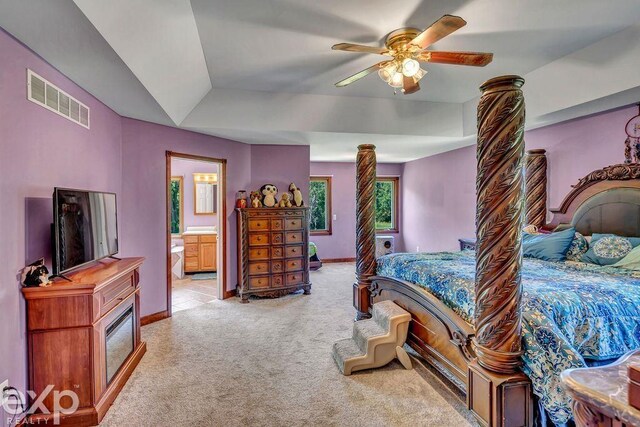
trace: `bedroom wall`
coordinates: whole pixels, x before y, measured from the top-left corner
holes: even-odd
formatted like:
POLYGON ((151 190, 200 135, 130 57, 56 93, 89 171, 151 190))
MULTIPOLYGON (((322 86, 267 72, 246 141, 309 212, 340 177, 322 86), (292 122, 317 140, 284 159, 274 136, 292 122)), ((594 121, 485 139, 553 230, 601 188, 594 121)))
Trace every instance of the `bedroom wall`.
POLYGON ((127 118, 122 118, 122 137, 123 197, 120 206, 121 234, 127 238, 121 252, 122 256, 145 256, 146 260, 141 269, 141 312, 143 316, 166 310, 166 250, 165 246, 166 214, 165 176, 166 172, 166 151, 211 157, 227 160, 227 210, 226 214, 227 236, 227 272, 229 280, 227 289, 235 288, 236 278, 235 255, 236 251, 234 202, 236 187, 247 187, 250 181, 251 146, 237 142, 155 124, 127 118))
MULTIPOLYGON (((336 220, 332 222, 332 235, 326 236, 322 235, 310 236, 311 240, 318 246, 318 254, 321 259, 342 259, 355 257, 355 249, 356 205, 355 200, 356 178, 356 168, 355 163, 333 162, 311 162, 311 175, 332 176, 332 214, 336 216, 336 220)), ((377 164, 377 176, 402 176, 402 164, 381 164, 377 164)), ((402 209, 403 203, 402 194, 403 180, 401 177, 400 184, 399 228, 401 233, 383 233, 395 235, 397 250, 403 250, 402 238, 404 227, 402 209)))
POLYGON ((291 146, 251 145, 132 119, 122 118, 123 193, 120 216, 129 220, 122 220, 121 235, 128 237, 120 252, 124 256, 145 256, 146 260, 141 269, 141 312, 143 316, 166 310, 165 187, 165 154, 167 150, 181 153, 205 156, 227 160, 227 210, 226 215, 227 235, 227 290, 236 289, 237 275, 235 194, 237 190, 257 188, 267 181, 286 186, 290 182, 305 182, 309 175, 309 146, 291 146), (287 163, 277 164, 276 159, 287 159, 287 163))
MULTIPOLYGON (((405 250, 411 251, 428 251, 454 250, 458 248, 458 237, 475 237, 475 205, 476 149, 475 145, 406 163, 403 172, 403 194, 405 206, 403 213, 404 229, 412 231, 404 233, 405 250)), ((526 149, 542 148, 547 150, 548 166, 548 207, 557 207, 576 181, 593 170, 624 161, 624 141, 626 137, 624 126, 631 117, 637 114, 637 107, 633 106, 525 132, 526 149)))
POLYGON ((209 162, 196 161, 178 158, 173 158, 171 165, 171 176, 183 176, 183 216, 184 222, 183 227, 194 226, 210 226, 217 225, 217 214, 207 215, 194 215, 194 184, 193 173, 218 173, 218 164, 209 162))
MULTIPOLYGON (((32 254, 27 255, 28 248, 26 235, 34 230, 27 230, 27 218, 38 218, 46 224, 39 240, 49 241, 50 235, 47 225, 52 219, 52 193, 55 186, 91 189, 121 193, 121 123, 118 115, 75 84, 27 48, 0 29, 0 144, 0 199, 3 203, 0 212, 0 315, 0 383, 8 379, 10 384, 22 390, 26 389, 26 344, 25 305, 21 295, 18 273, 27 262, 33 261, 32 254), (91 110, 91 129, 86 129, 28 100, 26 88, 26 68, 30 68, 68 93, 89 106, 91 110), (27 216, 27 206, 31 210, 27 216)), ((7 422, 0 407, 1 425, 7 422)))
POLYGON ((269 183, 276 185, 280 194, 284 192, 288 192, 289 184, 293 182, 301 191, 303 195, 303 200, 307 201, 308 189, 308 179, 310 171, 310 147, 297 145, 251 145, 251 187, 247 189, 248 191, 259 190, 262 185, 269 183))

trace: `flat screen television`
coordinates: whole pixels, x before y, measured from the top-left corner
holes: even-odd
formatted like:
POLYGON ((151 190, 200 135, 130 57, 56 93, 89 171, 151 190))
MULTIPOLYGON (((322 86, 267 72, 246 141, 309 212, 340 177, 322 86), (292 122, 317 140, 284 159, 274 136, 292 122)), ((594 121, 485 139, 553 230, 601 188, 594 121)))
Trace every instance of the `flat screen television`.
POLYGON ((53 198, 54 223, 53 228, 53 274, 59 275, 93 261, 115 255, 118 251, 117 212, 116 195, 112 193, 60 188, 55 188, 53 198))

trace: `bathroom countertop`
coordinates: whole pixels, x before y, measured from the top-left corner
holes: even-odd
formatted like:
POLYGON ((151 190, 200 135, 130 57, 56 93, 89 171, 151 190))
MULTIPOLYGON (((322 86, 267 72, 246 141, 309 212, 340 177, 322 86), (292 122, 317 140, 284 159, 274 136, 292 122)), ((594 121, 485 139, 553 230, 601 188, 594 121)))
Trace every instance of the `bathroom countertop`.
POLYGON ((204 231, 197 230, 193 231, 186 231, 181 234, 183 235, 214 235, 218 234, 217 231, 204 231))

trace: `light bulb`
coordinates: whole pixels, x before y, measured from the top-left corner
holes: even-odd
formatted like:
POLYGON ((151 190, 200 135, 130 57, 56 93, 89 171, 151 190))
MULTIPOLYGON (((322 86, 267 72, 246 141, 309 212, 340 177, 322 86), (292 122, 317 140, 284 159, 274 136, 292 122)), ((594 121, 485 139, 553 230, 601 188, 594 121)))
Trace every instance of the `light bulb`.
POLYGON ((420 70, 420 66, 419 62, 415 60, 410 58, 407 58, 403 60, 402 65, 402 74, 407 77, 412 77, 420 70))
POLYGON ((392 77, 390 81, 388 82, 390 86, 395 88, 399 88, 403 87, 403 79, 404 77, 402 73, 395 73, 392 77))

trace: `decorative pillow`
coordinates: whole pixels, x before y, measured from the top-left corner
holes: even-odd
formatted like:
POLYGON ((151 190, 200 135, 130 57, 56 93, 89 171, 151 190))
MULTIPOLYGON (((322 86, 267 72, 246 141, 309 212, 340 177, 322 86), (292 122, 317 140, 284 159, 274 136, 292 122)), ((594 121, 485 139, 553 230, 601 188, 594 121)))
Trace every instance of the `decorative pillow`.
POLYGON ((562 231, 549 234, 538 234, 534 235, 523 232, 523 255, 527 257, 532 257, 550 261, 564 261, 566 258, 566 254, 574 239, 575 233, 574 227, 562 231))
POLYGON ((566 259, 570 261, 580 261, 583 254, 587 252, 589 248, 589 244, 586 238, 580 232, 575 232, 573 240, 566 254, 566 259))
POLYGON ((640 271, 640 246, 637 246, 629 252, 626 256, 616 263, 611 265, 613 267, 617 267, 626 269, 640 271))
POLYGON ((632 249, 640 244, 640 238, 630 238, 609 234, 593 234, 589 249, 580 259, 583 262, 591 263, 599 265, 611 265, 616 263, 621 260, 630 253, 632 249))

